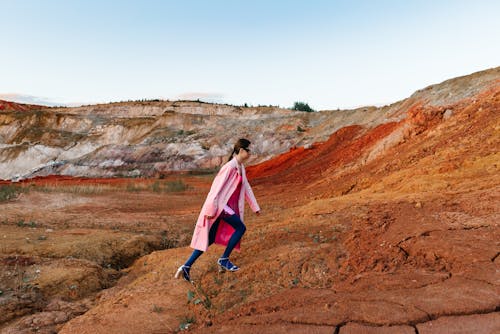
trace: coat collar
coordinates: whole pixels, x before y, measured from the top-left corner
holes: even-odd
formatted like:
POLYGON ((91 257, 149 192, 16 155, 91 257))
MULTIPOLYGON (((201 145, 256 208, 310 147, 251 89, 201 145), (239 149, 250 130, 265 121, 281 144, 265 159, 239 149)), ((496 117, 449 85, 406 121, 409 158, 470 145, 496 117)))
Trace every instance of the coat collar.
POLYGON ((244 172, 243 173, 244 165, 239 163, 238 162, 236 158, 237 157, 233 157, 229 162, 231 165, 231 167, 236 169, 239 174, 240 168, 237 167, 240 166, 242 171, 242 175, 244 172))

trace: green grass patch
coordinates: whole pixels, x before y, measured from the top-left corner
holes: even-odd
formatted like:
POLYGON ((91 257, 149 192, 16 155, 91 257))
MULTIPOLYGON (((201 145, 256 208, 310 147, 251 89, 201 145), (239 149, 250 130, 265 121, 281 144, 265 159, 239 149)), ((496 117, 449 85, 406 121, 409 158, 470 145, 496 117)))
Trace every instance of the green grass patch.
POLYGON ((163 182, 158 181, 154 182, 151 186, 152 191, 157 193, 164 192, 182 192, 187 190, 191 188, 190 186, 180 179, 178 180, 163 182))
POLYGON ((33 186, 33 190, 41 192, 50 193, 70 193, 88 195, 94 195, 101 194, 108 191, 112 191, 112 186, 106 185, 96 184, 92 185, 73 185, 69 186, 59 185, 33 186))
POLYGON ((0 202, 3 202, 8 201, 15 198, 21 193, 25 192, 27 190, 23 188, 18 186, 12 185, 1 185, 0 188, 0 202))
POLYGON ((181 180, 177 180, 173 181, 170 181, 166 182, 166 186, 164 189, 165 192, 181 192, 186 190, 190 188, 190 186, 185 183, 181 180))

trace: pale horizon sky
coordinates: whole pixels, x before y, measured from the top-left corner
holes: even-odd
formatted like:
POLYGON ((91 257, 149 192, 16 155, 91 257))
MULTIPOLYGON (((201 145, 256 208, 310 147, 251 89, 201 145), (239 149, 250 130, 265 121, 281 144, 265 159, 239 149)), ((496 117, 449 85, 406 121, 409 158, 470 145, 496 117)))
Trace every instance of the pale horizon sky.
POLYGON ((240 105, 276 105, 287 108, 297 101, 307 102, 315 110, 344 109, 368 105, 381 105, 396 102, 429 85, 490 68, 500 66, 500 1, 477 0, 391 1, 276 1, 200 0, 182 1, 10 0, 0 0, 0 37, 2 44, 0 55, 0 98, 19 102, 53 105, 89 104, 141 99, 200 99, 204 101, 240 105))

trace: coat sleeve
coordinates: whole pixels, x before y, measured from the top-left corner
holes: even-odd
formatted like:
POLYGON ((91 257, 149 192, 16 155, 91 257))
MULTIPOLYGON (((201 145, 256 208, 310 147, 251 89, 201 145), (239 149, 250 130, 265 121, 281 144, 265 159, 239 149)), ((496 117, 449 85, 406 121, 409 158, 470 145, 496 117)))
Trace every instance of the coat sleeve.
POLYGON ((244 181, 245 189, 245 198, 249 204, 252 210, 252 211, 256 212, 260 211, 260 208, 253 193, 252 189, 248 181, 246 181, 245 183, 244 181))
POLYGON ((230 168, 228 168, 226 163, 221 169, 216 176, 212 184, 212 186, 207 198, 207 201, 205 209, 205 215, 214 216, 217 214, 218 208, 218 197, 224 185, 227 181, 229 177, 230 172, 230 168))

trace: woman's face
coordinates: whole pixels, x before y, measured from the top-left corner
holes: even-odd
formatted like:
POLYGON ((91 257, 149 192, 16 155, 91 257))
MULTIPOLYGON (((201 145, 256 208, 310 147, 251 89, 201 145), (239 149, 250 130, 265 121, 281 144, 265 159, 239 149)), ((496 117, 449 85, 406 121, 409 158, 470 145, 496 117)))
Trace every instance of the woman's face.
POLYGON ((239 151, 238 156, 240 161, 244 161, 248 159, 250 155, 250 149, 248 148, 241 148, 239 151))

